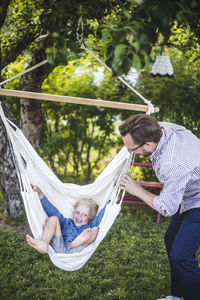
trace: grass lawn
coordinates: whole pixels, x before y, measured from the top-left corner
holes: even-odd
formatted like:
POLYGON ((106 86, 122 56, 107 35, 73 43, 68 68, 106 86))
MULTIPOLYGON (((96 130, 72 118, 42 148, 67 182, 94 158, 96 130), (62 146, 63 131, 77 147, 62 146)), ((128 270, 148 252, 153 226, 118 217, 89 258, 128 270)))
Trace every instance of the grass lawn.
POLYGON ((130 206, 124 205, 120 214, 113 226, 92 257, 82 269, 72 272, 66 272, 59 269, 54 266, 47 255, 42 255, 30 247, 25 242, 25 234, 17 233, 16 229, 5 229, 5 227, 0 226, 0 299, 4 300, 15 299, 74 299, 78 300, 82 299, 103 300, 107 299, 146 300, 152 300, 170 294, 169 266, 163 239, 164 233, 169 222, 169 218, 161 217, 161 222, 158 226, 156 223, 156 212, 147 207, 137 206, 130 206))

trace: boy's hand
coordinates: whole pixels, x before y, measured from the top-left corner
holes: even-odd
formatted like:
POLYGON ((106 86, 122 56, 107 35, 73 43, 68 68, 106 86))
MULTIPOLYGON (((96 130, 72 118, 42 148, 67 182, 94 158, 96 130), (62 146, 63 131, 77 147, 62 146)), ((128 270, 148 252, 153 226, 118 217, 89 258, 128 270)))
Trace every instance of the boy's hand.
POLYGON ((40 200, 44 197, 44 193, 41 191, 39 187, 35 186, 34 186, 31 184, 32 189, 36 192, 37 192, 40 199, 40 200))
POLYGON ((89 245, 95 240, 98 234, 99 230, 99 228, 98 227, 94 227, 92 228, 88 228, 81 232, 80 234, 76 239, 71 242, 71 247, 74 248, 75 248, 82 245, 83 246, 87 247, 89 245))

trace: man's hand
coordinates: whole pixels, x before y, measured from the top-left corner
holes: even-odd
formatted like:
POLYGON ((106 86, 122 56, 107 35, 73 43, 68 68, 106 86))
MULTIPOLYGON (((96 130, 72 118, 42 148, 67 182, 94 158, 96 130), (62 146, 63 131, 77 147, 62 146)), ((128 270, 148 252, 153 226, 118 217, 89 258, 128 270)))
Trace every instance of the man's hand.
POLYGON ((132 179, 132 178, 125 174, 121 180, 120 184, 121 188, 131 194, 139 197, 140 193, 142 187, 141 186, 140 181, 136 181, 132 179))
POLYGON ((121 180, 120 183, 120 185, 121 189, 122 189, 133 195, 137 197, 143 201, 148 205, 154 209, 155 209, 153 202, 156 196, 142 187, 140 181, 138 182, 134 180, 130 177, 128 175, 124 175, 121 180))

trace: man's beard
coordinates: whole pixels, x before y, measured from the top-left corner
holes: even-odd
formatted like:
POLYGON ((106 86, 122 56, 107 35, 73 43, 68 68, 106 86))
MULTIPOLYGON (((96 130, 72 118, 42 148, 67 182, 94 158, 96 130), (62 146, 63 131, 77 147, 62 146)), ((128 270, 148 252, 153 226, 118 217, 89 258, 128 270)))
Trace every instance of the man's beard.
POLYGON ((143 154, 141 154, 145 157, 151 156, 150 155, 154 152, 151 152, 143 150, 143 154))

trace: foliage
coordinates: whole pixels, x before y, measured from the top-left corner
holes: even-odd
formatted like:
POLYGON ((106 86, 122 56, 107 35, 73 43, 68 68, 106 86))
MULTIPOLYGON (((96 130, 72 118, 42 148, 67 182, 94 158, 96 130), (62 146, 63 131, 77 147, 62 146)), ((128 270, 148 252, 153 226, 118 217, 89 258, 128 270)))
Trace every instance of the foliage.
POLYGON ((186 29, 189 26, 194 35, 191 41, 196 40, 197 44, 200 38, 199 25, 199 11, 200 5, 198 0, 191 1, 179 0, 176 1, 172 0, 163 1, 157 0, 152 1, 146 0, 141 1, 132 0, 128 1, 123 1, 123 3, 118 2, 118 10, 111 16, 105 18, 103 34, 103 40, 106 47, 106 58, 107 62, 117 74, 126 74, 132 65, 139 70, 146 65, 150 58, 151 52, 154 46, 170 45, 169 39, 173 33, 174 24, 176 23, 177 27, 186 29))
POLYGON ((46 53, 46 57, 49 63, 56 65, 66 63, 74 54, 78 55, 81 51, 79 45, 76 44, 77 36, 76 37, 77 31, 78 21, 81 15, 84 15, 84 38, 85 38, 94 31, 85 20, 95 20, 100 23, 113 7, 112 1, 108 0, 102 0, 94 6, 92 0, 76 1, 71 2, 63 0, 51 0, 47 1, 43 0, 30 0, 32 1, 22 0, 19 1, 13 0, 10 3, 6 16, 1 32, 2 48, 2 67, 4 67, 15 60, 17 57, 25 51, 29 50, 33 53, 38 48, 45 49, 46 53))
POLYGON ((17 57, 30 47, 33 48, 33 43, 37 37, 39 29, 40 21, 40 15, 42 11, 41 0, 28 0, 18 1, 12 0, 6 15, 5 21, 1 29, 1 59, 2 63, 1 67, 3 68, 9 64, 10 62, 14 62, 17 57))
MULTIPOLYGON (((24 71, 24 69, 29 66, 28 65, 30 61, 30 54, 29 52, 25 52, 23 56, 19 55, 15 62, 11 63, 3 69, 2 73, 2 77, 6 80, 17 75, 18 74, 24 71)), ((20 121, 20 98, 12 97, 7 97, 7 101, 11 110, 18 122, 20 121)), ((4 88, 9 89, 19 89, 20 79, 20 77, 18 77, 4 84, 4 88)))
POLYGON ((155 105, 160 107, 160 112, 156 116, 159 120, 172 122, 183 125, 194 132, 198 136, 200 136, 199 124, 199 118, 200 100, 199 96, 200 92, 199 79, 200 75, 199 70, 199 59, 194 55, 192 51, 187 51, 183 56, 183 52, 175 50, 168 51, 171 58, 174 70, 174 74, 173 78, 151 77, 149 67, 143 72, 141 72, 138 83, 138 87, 145 97, 151 100, 155 105))
MULTIPOLYGON (((84 33, 84 41, 91 33, 98 40, 102 37, 106 53, 106 61, 117 75, 126 74, 130 70, 131 66, 140 69, 149 61, 152 47, 159 44, 165 45, 169 44, 169 39, 173 34, 173 27, 176 21, 177 28, 183 27, 185 30, 189 26, 194 35, 192 40, 199 40, 199 3, 197 0, 191 1, 180 0, 174 1, 171 0, 165 1, 156 0, 152 1, 147 0, 141 1, 132 0, 126 1, 120 1, 103 0, 96 3, 95 7, 93 7, 93 2, 89 0, 71 2, 62 0, 54 0, 47 1, 37 0, 25 1, 27 0, 16 1, 12 0, 10 6, 2 32, 2 50, 3 58, 14 56, 15 58, 26 49, 34 50, 36 46, 46 49, 47 58, 50 63, 57 64, 66 63, 74 52, 76 56, 80 54, 80 49, 76 42, 78 21, 81 15, 84 23, 84 29, 80 34, 84 33), (91 26, 91 22, 96 22, 96 26, 91 26), (13 54, 17 51, 17 56, 13 54)), ((8 63, 8 58, 5 63, 3 62, 3 67, 8 63)))
MULTIPOLYGON (((41 154, 45 160, 49 162, 54 171, 63 175, 66 177, 67 174, 76 178, 83 174, 87 182, 92 179, 94 170, 96 171, 95 177, 101 171, 103 166, 99 168, 99 163, 117 143, 117 137, 115 137, 115 128, 114 123, 117 117, 117 113, 111 113, 112 110, 98 107, 70 104, 45 102, 43 105, 46 117, 46 125, 42 141, 40 148, 41 154)), ((98 65, 87 57, 83 59, 72 61, 65 67, 61 66, 56 68, 50 75, 43 85, 43 91, 53 94, 68 95, 76 97, 80 97, 96 99, 103 99, 115 100, 119 93, 118 87, 111 74, 104 74, 104 79, 100 82, 95 83, 94 73, 97 71, 98 65)))
POLYGON ((1 249, 0 256, 0 291, 2 299, 76 299, 101 299, 103 300, 108 299, 153 300, 168 294, 170 285, 169 278, 169 266, 164 244, 163 236, 169 222, 168 218, 161 218, 161 222, 158 226, 156 223, 156 213, 147 207, 139 206, 129 207, 124 205, 122 211, 107 235, 91 258, 83 268, 74 272, 65 272, 56 268, 51 262, 47 255, 42 255, 37 252, 26 244, 24 236, 13 231, 9 231, 2 228, 0 230, 1 235, 0 244, 1 249))
POLYGON ((102 37, 103 37, 103 41, 106 47, 106 61, 109 66, 111 66, 115 74, 121 75, 123 74, 127 74, 131 66, 139 70, 143 66, 149 61, 148 55, 151 49, 151 44, 148 37, 146 33, 147 30, 152 33, 155 31, 155 27, 154 23, 149 22, 146 24, 143 22, 138 22, 135 18, 134 9, 127 8, 122 6, 122 9, 119 8, 118 13, 115 17, 111 16, 108 17, 102 37))

